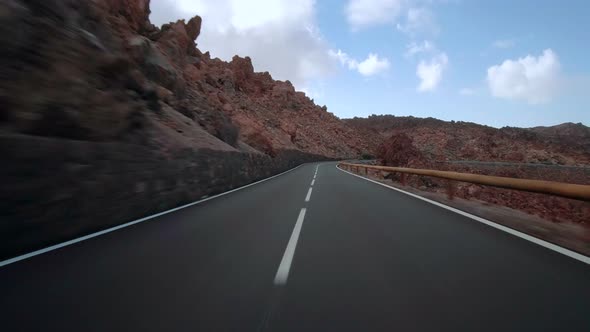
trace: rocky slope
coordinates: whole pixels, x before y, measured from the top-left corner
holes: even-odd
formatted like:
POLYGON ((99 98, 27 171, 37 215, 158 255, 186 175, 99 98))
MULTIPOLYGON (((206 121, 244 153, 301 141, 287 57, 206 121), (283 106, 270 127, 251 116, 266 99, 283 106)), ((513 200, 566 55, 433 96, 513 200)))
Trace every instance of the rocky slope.
POLYGON ((382 142, 393 135, 404 134, 411 138, 414 144, 428 159, 440 161, 468 160, 479 161, 529 163, 539 163, 555 165, 577 165, 581 166, 590 164, 590 128, 581 125, 565 124, 553 127, 523 128, 505 127, 500 129, 467 122, 449 122, 431 118, 399 117, 389 115, 364 117, 344 120, 351 126, 358 130, 373 143, 372 148, 374 152, 382 142))
POLYGON ((356 156, 366 145, 359 135, 323 107, 316 105, 303 92, 296 92, 291 83, 273 80, 269 73, 255 73, 250 59, 237 57, 228 63, 202 53, 194 44, 201 30, 201 19, 197 16, 187 22, 180 20, 157 28, 149 22, 149 0, 104 0, 89 2, 62 0, 35 2, 11 0, 3 2, 2 31, 2 60, 5 65, 0 82, 0 99, 4 110, 2 117, 7 131, 36 135, 96 141, 118 141, 128 139, 135 133, 145 137, 148 130, 157 131, 148 138, 151 142, 169 149, 184 147, 207 147, 220 150, 264 153, 272 156, 279 150, 295 150, 332 157, 356 156))
MULTIPOLYGON (((552 127, 540 127, 527 129, 506 127, 500 129, 464 122, 447 122, 430 118, 425 119, 410 117, 380 116, 372 116, 368 118, 354 118, 346 121, 374 142, 381 142, 373 148, 381 163, 385 165, 446 170, 479 174, 566 182, 590 185, 590 156, 588 128, 580 124, 564 124, 552 127)), ((441 192, 448 192, 458 197, 477 200, 521 210, 557 222, 573 222, 590 226, 590 204, 583 202, 544 195, 463 183, 454 183, 432 178, 413 176, 404 179, 393 173, 390 178, 426 191, 441 192)))
POLYGON ((534 132, 545 140, 551 142, 551 143, 564 144, 570 147, 588 152, 590 149, 590 128, 580 123, 573 123, 565 123, 558 125, 546 127, 536 127, 530 128, 527 130, 534 132))
POLYGON ((367 146, 358 133, 293 87, 290 82, 275 81, 268 73, 255 73, 249 58, 234 57, 229 64, 201 52, 196 46, 202 23, 198 16, 186 21, 180 20, 157 28, 149 22, 149 0, 47 0, 41 1, 8 0, 0 2, 0 148, 3 160, 0 170, 0 235, 0 257, 12 255, 155 212, 257 180, 307 161, 358 156, 367 146))

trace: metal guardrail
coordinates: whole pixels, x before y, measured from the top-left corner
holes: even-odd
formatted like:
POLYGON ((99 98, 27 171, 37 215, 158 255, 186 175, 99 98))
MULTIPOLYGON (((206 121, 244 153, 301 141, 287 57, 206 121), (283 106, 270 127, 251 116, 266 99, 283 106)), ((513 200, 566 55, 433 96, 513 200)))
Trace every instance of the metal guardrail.
POLYGON ((586 171, 590 171, 590 166, 559 165, 554 164, 534 163, 527 163, 505 162, 493 162, 473 160, 450 160, 446 161, 437 161, 437 163, 448 164, 468 165, 483 166, 507 166, 512 167, 535 168, 539 168, 562 169, 569 169, 586 171))
POLYGON ((523 179, 465 173, 424 169, 418 169, 398 167, 379 166, 341 162, 339 166, 348 167, 351 171, 354 167, 358 170, 362 168, 366 170, 370 169, 392 173, 395 172, 406 174, 420 175, 458 181, 501 188, 518 190, 530 192, 547 194, 579 200, 586 201, 590 201, 590 185, 583 185, 550 181, 523 179))

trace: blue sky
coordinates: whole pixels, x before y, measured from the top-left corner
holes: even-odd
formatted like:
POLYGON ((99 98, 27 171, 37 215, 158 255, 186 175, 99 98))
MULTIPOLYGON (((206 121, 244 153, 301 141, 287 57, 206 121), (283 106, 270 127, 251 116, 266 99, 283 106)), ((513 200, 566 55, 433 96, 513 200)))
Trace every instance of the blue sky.
POLYGON ((152 0, 152 21, 158 24, 199 14, 204 18, 202 35, 197 41, 201 50, 210 50, 212 54, 228 61, 235 54, 251 56, 256 70, 270 72, 276 79, 290 79, 297 88, 305 91, 319 104, 328 106, 329 111, 342 118, 375 114, 409 115, 480 123, 498 127, 507 125, 525 127, 556 124, 564 122, 581 122, 590 126, 590 22, 590 1, 539 1, 399 0, 298 0, 251 1, 235 0, 152 0))

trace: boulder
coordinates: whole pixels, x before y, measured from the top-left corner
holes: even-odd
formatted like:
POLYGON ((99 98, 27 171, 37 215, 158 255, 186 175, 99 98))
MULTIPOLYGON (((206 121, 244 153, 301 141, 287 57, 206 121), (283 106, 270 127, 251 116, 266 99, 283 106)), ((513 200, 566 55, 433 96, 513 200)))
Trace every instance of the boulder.
POLYGON ((198 37, 200 35, 202 20, 200 16, 196 16, 192 18, 191 18, 188 23, 187 23, 185 28, 189 38, 193 41, 195 41, 198 37))

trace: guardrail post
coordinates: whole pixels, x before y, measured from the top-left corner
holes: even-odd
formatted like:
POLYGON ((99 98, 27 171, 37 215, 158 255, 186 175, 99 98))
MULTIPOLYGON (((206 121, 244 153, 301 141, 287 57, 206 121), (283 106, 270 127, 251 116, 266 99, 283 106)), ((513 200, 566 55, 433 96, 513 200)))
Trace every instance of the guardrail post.
POLYGON ((455 196, 456 190, 456 184, 455 182, 451 180, 447 180, 446 183, 446 187, 447 197, 449 200, 453 200, 455 196))
POLYGON ((400 178, 400 182, 402 186, 406 186, 406 173, 401 173, 400 178))

